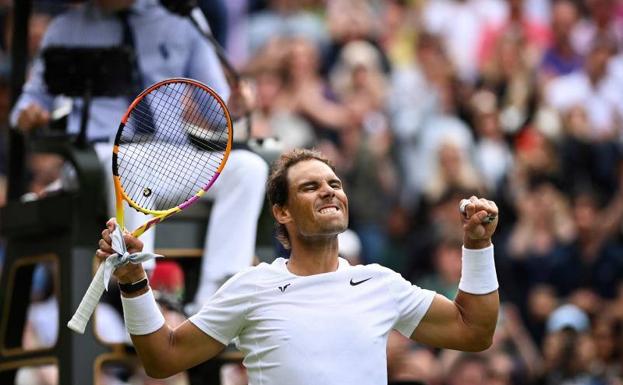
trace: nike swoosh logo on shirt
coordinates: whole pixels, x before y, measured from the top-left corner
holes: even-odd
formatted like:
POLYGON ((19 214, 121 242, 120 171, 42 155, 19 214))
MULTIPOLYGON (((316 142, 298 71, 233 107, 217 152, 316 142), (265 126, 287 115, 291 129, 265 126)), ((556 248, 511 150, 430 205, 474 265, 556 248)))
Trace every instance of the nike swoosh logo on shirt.
POLYGON ((367 281, 371 279, 373 277, 369 277, 369 278, 359 281, 353 281, 353 280, 351 277, 350 284, 352 286, 356 286, 367 281))

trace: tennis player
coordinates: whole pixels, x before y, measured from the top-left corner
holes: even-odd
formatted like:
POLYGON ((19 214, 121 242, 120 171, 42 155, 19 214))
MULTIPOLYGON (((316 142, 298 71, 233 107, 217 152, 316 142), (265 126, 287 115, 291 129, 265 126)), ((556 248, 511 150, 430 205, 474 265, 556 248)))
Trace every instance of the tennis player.
MULTIPOLYGON (((262 263, 237 274, 224 284, 196 315, 174 329, 166 324, 157 306, 141 265, 121 266, 115 273, 121 287, 125 322, 142 363, 150 376, 165 378, 214 357, 233 341, 244 354, 250 384, 339 384, 378 385, 387 383, 386 362, 386 344, 389 332, 394 329, 416 341, 432 346, 468 351, 481 351, 490 346, 496 323, 499 305, 498 288, 491 238, 497 224, 498 207, 491 201, 471 197, 465 207, 462 275, 454 302, 431 291, 412 285, 397 273, 378 265, 352 266, 338 255, 338 235, 348 227, 348 199, 330 162, 317 152, 306 150, 294 150, 280 156, 268 181, 268 193, 281 242, 292 251, 289 259, 278 258, 271 264, 262 263)), ((111 254, 111 220, 102 235, 97 256, 104 259, 111 254)), ((139 240, 126 234, 126 244, 131 251, 138 251, 143 246, 139 240)), ((233 237, 222 242, 236 242, 233 237)))

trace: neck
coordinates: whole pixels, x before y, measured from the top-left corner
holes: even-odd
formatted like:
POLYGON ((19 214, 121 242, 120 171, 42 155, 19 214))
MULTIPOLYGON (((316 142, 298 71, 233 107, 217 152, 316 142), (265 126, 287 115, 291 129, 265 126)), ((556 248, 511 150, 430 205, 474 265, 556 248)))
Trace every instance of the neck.
POLYGON ((328 239, 320 241, 316 240, 308 242, 299 239, 292 243, 292 249, 291 256, 288 263, 288 270, 294 274, 303 276, 326 273, 336 271, 338 266, 338 246, 337 235, 328 239))
POLYGON ((588 77, 592 86, 595 87, 598 85, 601 80, 603 76, 603 73, 599 72, 589 72, 588 75, 588 77))
POLYGON ((95 0, 95 2, 100 9, 105 12, 111 13, 128 10, 131 8, 135 1, 133 0, 95 0))

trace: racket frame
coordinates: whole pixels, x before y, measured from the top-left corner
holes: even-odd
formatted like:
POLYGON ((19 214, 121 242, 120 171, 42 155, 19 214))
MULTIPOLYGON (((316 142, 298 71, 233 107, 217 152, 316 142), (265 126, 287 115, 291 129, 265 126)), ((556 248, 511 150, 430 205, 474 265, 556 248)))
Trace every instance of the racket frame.
POLYGON ((138 237, 150 228, 159 223, 168 217, 184 209, 192 204, 204 195, 207 190, 212 186, 217 179, 226 163, 232 147, 233 129, 231 117, 225 103, 222 99, 216 92, 206 85, 193 79, 178 77, 158 82, 149 87, 139 94, 129 107, 123 116, 115 137, 113 148, 112 166, 113 180, 115 190, 116 206, 116 218, 119 225, 124 229, 123 201, 126 201, 131 207, 140 212, 154 216, 154 217, 132 232, 132 236, 138 237), (228 139, 223 158, 218 168, 210 181, 196 192, 193 196, 177 206, 166 210, 154 210, 146 209, 137 204, 123 189, 118 171, 118 159, 119 145, 124 127, 135 108, 143 99, 155 89, 165 86, 171 83, 188 83, 198 87, 211 94, 221 107, 225 114, 226 118, 228 133, 228 139))

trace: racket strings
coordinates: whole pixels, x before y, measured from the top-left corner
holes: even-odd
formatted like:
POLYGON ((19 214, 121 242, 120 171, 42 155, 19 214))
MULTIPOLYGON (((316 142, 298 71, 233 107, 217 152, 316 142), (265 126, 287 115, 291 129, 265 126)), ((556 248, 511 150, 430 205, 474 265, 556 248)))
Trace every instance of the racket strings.
POLYGON ((208 185, 217 173, 224 159, 230 133, 227 115, 222 105, 209 91, 189 83, 179 82, 171 82, 152 90, 139 101, 129 115, 119 141, 117 170, 124 192, 139 206, 148 210, 163 210, 177 206, 191 198, 208 185))
MULTIPOLYGON (((200 188, 195 184, 187 184, 192 181, 187 173, 187 169, 183 167, 182 168, 170 167, 176 163, 168 160, 172 157, 178 155, 179 149, 177 146, 162 146, 156 156, 160 156, 163 160, 163 164, 170 166, 159 169, 160 179, 156 179, 156 175, 152 175, 149 181, 144 181, 142 177, 132 179, 133 187, 129 193, 140 206, 151 209, 161 209, 175 206, 189 197, 200 188), (156 207, 152 206, 146 207, 145 201, 151 201, 151 196, 155 191, 159 200, 156 207), (180 195, 180 192, 186 192, 186 195, 180 195), (158 188, 159 185, 164 188, 158 188), (173 190, 170 188, 174 186, 173 190)), ((208 171, 213 174, 217 170, 208 168, 208 171)), ((193 158, 185 157, 189 160, 193 158)))
MULTIPOLYGON (((178 183, 188 179, 189 178, 178 178, 185 175, 179 173, 179 170, 175 169, 171 169, 168 176, 174 179, 178 183)), ((164 114, 165 120, 164 124, 169 126, 175 123, 173 118, 173 114, 164 114)), ((164 148, 168 150, 164 152, 165 158, 168 158, 177 148, 169 146, 168 147, 164 148)), ((151 102, 156 105, 155 109, 159 110, 163 108, 162 99, 156 98, 156 102, 151 102)), ((185 119, 189 120, 191 124, 196 122, 196 117, 186 115, 185 119)), ((197 99, 197 104, 202 105, 204 104, 203 100, 198 99, 196 95, 191 95, 196 101, 197 99)), ((208 121, 214 118, 213 114, 209 114, 208 121)), ((175 127, 175 132, 180 132, 179 127, 175 127)), ((196 112, 200 109, 192 109, 196 112)), ((165 202, 164 204, 168 206, 169 204, 165 202)), ((214 108, 211 105, 210 108, 214 108)), ((182 122, 179 119, 178 122, 182 122)), ((171 164, 168 161, 167 164, 171 164)))

